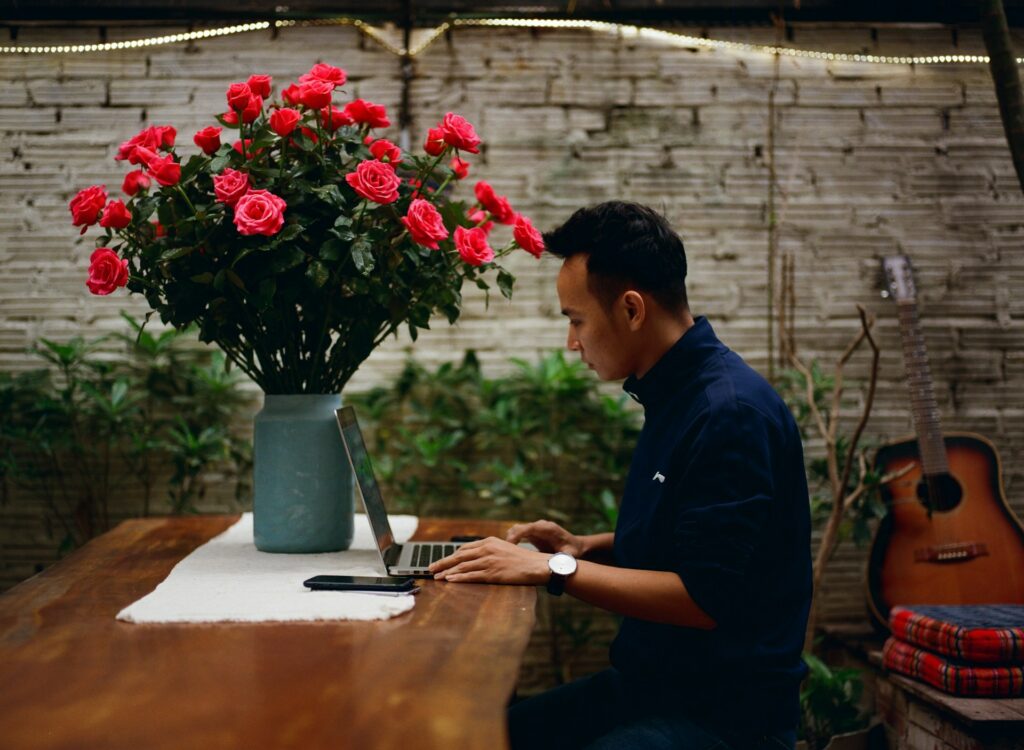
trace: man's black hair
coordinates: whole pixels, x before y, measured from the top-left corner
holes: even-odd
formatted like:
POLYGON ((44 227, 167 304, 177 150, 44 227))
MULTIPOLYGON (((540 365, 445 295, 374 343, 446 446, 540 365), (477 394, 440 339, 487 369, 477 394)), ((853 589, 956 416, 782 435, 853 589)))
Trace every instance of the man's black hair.
POLYGON ((649 207, 630 202, 609 201, 593 206, 579 209, 562 225, 542 235, 547 251, 564 260, 578 254, 587 254, 588 287, 608 310, 620 295, 630 287, 649 293, 662 307, 677 314, 688 306, 685 284, 687 265, 683 242, 664 217, 649 207))

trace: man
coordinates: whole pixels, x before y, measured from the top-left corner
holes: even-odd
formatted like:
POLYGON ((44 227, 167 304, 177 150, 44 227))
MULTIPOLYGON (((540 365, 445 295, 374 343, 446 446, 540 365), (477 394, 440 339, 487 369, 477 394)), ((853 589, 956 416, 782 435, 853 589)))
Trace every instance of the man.
POLYGON ((767 382, 717 339, 708 320, 690 314, 685 288, 686 262, 683 244, 664 218, 644 206, 615 201, 577 211, 564 225, 544 235, 547 250, 563 260, 556 289, 569 325, 568 345, 603 380, 625 379, 623 389, 644 406, 645 422, 633 456, 615 532, 580 537, 547 520, 512 527, 505 541, 493 538, 471 543, 430 567, 436 578, 449 581, 544 585, 624 616, 610 654, 612 668, 513 705, 508 715, 513 748, 792 748, 798 719, 798 688, 806 669, 800 657, 811 597, 809 506, 800 436, 792 414, 767 382), (540 553, 515 546, 521 540, 532 541, 540 553), (594 561, 603 554, 612 564, 594 561))

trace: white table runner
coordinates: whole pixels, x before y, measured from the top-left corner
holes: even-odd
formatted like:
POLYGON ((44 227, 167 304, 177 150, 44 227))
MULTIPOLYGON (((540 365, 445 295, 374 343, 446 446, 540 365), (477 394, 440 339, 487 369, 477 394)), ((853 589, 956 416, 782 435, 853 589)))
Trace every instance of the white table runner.
MULTIPOLYGON (((303 580, 318 574, 381 576, 384 572, 365 514, 355 514, 354 538, 350 549, 340 552, 313 554, 282 554, 261 552, 254 547, 252 513, 245 513, 239 521, 224 532, 198 548, 176 565, 168 576, 154 591, 121 611, 116 619, 137 623, 162 623, 236 621, 363 620, 386 619, 406 612, 414 606, 416 596, 385 596, 361 593, 329 591, 312 591, 303 586, 303 580)), ((419 521, 415 516, 389 516, 396 542, 404 542, 413 534, 419 521)))

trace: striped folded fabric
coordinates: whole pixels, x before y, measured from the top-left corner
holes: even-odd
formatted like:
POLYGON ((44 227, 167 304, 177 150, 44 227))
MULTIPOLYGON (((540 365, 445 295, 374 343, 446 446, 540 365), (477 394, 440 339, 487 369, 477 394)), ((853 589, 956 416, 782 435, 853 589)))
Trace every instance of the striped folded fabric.
POLYGON ((943 692, 966 697, 1016 697, 1024 695, 1024 666, 981 666, 958 663, 890 636, 883 647, 883 656, 885 667, 893 671, 921 680, 943 692))
POLYGON ((1024 665, 1024 605, 966 605, 930 606, 914 605, 913 607, 895 606, 890 611, 889 626, 893 636, 901 640, 955 660, 972 664, 1024 665))

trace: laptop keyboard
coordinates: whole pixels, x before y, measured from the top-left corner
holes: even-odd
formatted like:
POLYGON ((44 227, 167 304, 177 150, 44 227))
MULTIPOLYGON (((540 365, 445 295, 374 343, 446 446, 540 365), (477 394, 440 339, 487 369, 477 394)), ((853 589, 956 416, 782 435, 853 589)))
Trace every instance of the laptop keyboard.
POLYGON ((450 555, 457 549, 454 545, 426 544, 419 544, 414 546, 411 558, 412 566, 419 568, 426 568, 433 562, 450 555))

